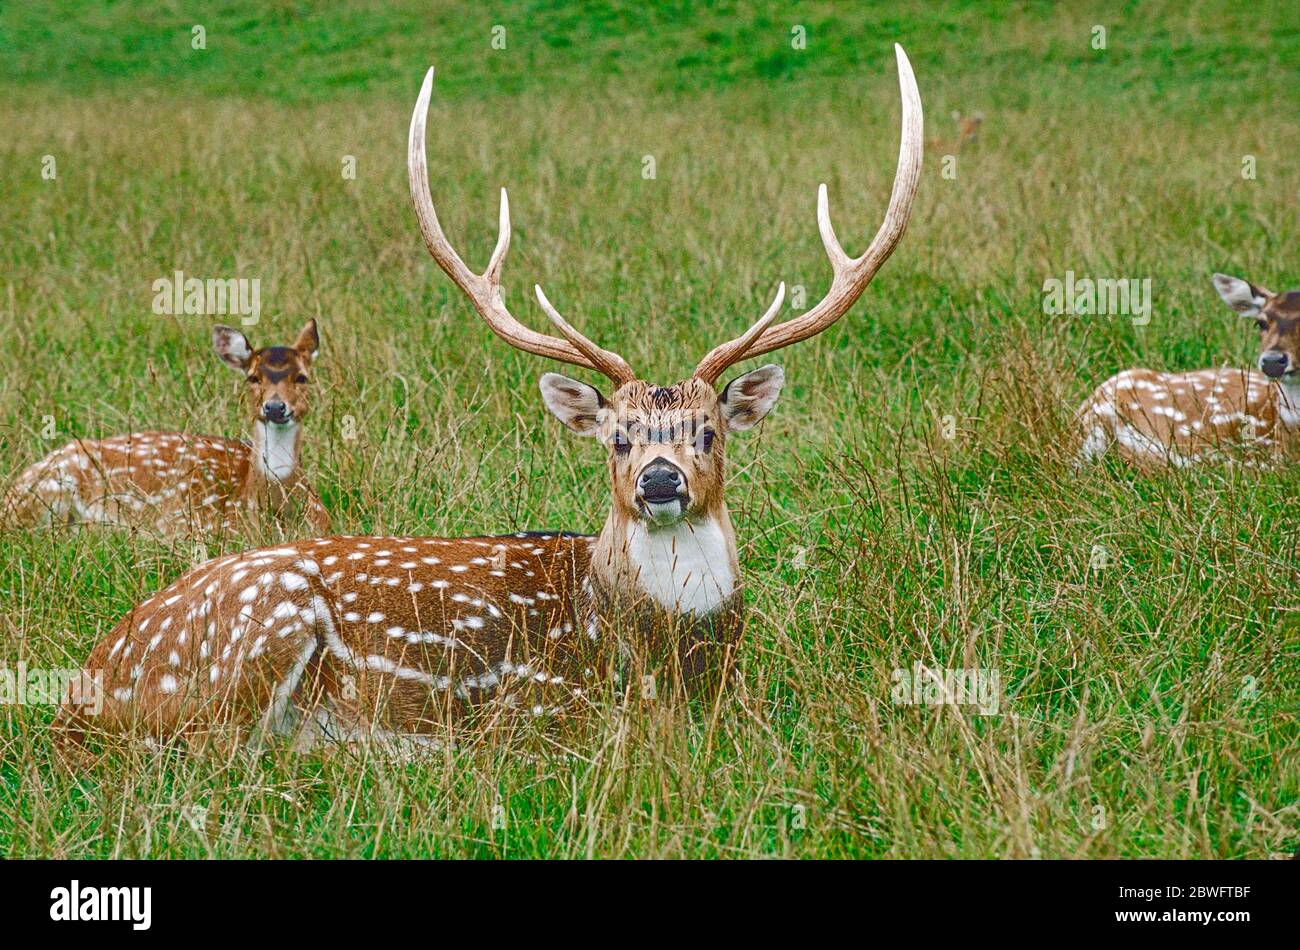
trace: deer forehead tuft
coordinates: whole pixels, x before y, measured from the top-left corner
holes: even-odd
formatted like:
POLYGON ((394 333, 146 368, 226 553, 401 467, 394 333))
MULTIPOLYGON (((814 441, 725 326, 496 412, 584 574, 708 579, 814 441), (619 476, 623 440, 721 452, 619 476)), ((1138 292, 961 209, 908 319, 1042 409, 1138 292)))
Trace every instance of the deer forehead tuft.
POLYGON ((272 367, 285 367, 298 362, 299 355, 295 349, 283 346, 272 346, 259 351, 257 357, 261 364, 272 367))
POLYGON ((680 414, 707 411, 716 405, 717 397, 713 387, 693 378, 665 387, 637 380, 622 386, 615 395, 615 409, 622 413, 638 413, 648 417, 659 417, 666 412, 680 414))
POLYGON ((280 382, 303 370, 303 362, 301 354, 293 348, 281 346, 275 346, 256 351, 250 368, 262 374, 268 382, 280 382))

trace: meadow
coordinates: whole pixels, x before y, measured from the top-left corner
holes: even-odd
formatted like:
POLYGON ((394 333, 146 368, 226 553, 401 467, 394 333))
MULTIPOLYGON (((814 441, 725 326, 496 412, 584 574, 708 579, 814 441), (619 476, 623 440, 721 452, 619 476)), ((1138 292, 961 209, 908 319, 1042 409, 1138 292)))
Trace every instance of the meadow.
MULTIPOLYGON (((1119 368, 1189 369, 1254 361, 1257 334, 1218 300, 1209 275, 1220 270, 1281 290, 1298 287, 1300 34, 1292 3, 925 4, 915 9, 860 3, 739 4, 501 1, 489 8, 408 2, 154 4, 87 0, 0 7, 0 282, 0 482, 68 439, 151 427, 246 435, 237 379, 210 352, 211 316, 154 314, 152 281, 173 274, 260 279, 262 312, 253 343, 288 342, 306 317, 317 317, 323 342, 305 462, 341 533, 472 534, 540 528, 598 531, 608 505, 603 454, 545 413, 536 378, 556 367, 496 339, 425 253, 409 203, 405 166, 406 127, 424 69, 438 67, 429 124, 430 183, 445 230, 472 267, 483 268, 496 236, 496 189, 509 187, 515 231, 504 283, 516 316, 544 325, 528 290, 535 281, 588 336, 622 353, 644 377, 670 383, 762 312, 779 280, 817 301, 830 280, 814 217, 817 183, 826 181, 839 239, 858 254, 879 225, 896 164, 899 106, 891 43, 907 48, 926 108, 928 138, 954 138, 953 110, 985 117, 945 178, 944 145, 930 149, 908 235, 855 307, 824 335, 775 355, 789 382, 771 418, 730 443, 730 486, 749 612, 738 682, 716 711, 652 702, 574 730, 489 734, 422 760, 396 762, 361 751, 203 755, 117 751, 80 776, 58 769, 49 740, 50 706, 0 706, 0 855, 11 857, 1182 857, 1287 857, 1300 846, 1300 476, 1293 470, 1205 469, 1144 476, 1111 464, 1075 472, 1066 447, 1070 411, 1119 368), (1043 282, 1066 273, 1151 280, 1151 317, 1045 315, 1043 282), (916 665, 996 671, 1005 692, 996 710, 894 703, 894 673, 916 665)), ((0 665, 74 668, 133 604, 216 551, 119 531, 0 534, 0 665)))

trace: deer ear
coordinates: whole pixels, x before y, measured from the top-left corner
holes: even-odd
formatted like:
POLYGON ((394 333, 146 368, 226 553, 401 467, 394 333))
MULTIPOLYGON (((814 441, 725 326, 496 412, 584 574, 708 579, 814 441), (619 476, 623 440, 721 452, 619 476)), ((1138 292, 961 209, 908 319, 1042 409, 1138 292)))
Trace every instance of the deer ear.
POLYGON ((220 359, 234 369, 243 372, 248 368, 253 354, 252 348, 243 333, 233 328, 217 324, 213 329, 213 347, 220 359))
POLYGON ((556 373, 545 373, 540 380, 539 387, 548 408, 562 423, 580 435, 595 436, 599 434, 599 417, 607 402, 598 390, 591 386, 556 373))
POLYGON ((718 399, 729 432, 750 429, 767 415, 776 402, 784 383, 784 371, 777 365, 769 364, 734 379, 727 384, 718 399))
POLYGON ((293 346, 299 352, 310 360, 314 360, 319 350, 319 336, 315 318, 308 321, 301 330, 293 346))
POLYGON ((1271 293, 1244 280, 1216 272, 1213 276, 1213 282, 1222 299, 1235 311, 1245 317, 1255 317, 1260 313, 1271 293))

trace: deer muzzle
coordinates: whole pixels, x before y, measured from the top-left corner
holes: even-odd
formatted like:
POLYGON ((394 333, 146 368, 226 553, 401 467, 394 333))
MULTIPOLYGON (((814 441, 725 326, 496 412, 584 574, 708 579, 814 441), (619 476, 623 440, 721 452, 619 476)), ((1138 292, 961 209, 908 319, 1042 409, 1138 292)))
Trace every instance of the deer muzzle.
POLYGON ((674 464, 663 459, 658 459, 648 464, 638 476, 636 491, 639 504, 652 521, 675 521, 683 515, 689 503, 689 490, 685 473, 674 464))

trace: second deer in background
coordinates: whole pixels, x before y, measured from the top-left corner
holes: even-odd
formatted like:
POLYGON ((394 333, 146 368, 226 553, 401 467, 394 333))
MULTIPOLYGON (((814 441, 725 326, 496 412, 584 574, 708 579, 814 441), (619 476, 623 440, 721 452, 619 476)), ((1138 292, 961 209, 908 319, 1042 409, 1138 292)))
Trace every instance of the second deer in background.
POLYGON ((244 375, 253 430, 252 442, 182 432, 142 431, 100 439, 79 439, 69 442, 20 474, 0 505, 0 527, 25 528, 83 523, 135 528, 167 536, 200 535, 246 528, 268 516, 287 530, 303 519, 313 532, 328 532, 331 519, 302 472, 300 461, 301 424, 308 411, 307 389, 319 342, 315 319, 308 321, 292 346, 275 346, 255 350, 241 331, 220 325, 213 329, 213 347, 224 363, 244 375))
POLYGON ((957 127, 957 135, 954 139, 934 138, 927 140, 925 147, 943 153, 956 153, 964 147, 974 143, 977 138, 979 130, 984 118, 982 113, 977 112, 969 116, 963 116, 961 112, 954 110, 951 115, 957 127))
POLYGON ((1092 462, 1110 453, 1140 468, 1169 466, 1184 467, 1198 463, 1240 460, 1254 465, 1270 462, 1286 451, 1300 425, 1300 386, 1296 379, 1300 366, 1300 292, 1273 293, 1239 278, 1217 273, 1212 280, 1223 301, 1238 314, 1253 321, 1261 332, 1259 371, 1225 366, 1175 374, 1139 368, 1122 371, 1101 384, 1076 412, 1077 463, 1092 462))

